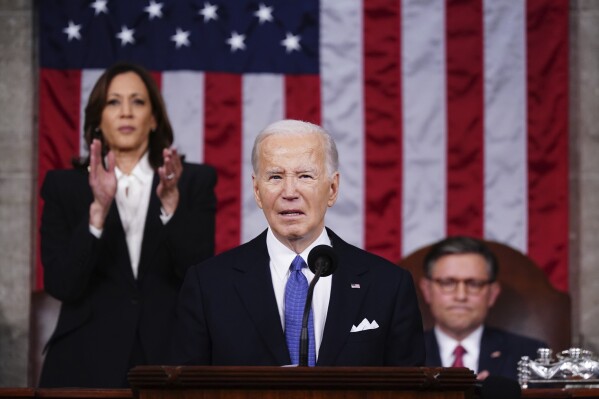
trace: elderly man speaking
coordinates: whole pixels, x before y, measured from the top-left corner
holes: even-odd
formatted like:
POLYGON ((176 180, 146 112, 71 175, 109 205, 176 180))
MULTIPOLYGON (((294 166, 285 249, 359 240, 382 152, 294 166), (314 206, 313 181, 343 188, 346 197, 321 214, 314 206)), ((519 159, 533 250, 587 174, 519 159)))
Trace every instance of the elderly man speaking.
POLYGON ((304 307, 307 287, 315 275, 306 265, 311 250, 318 245, 331 246, 339 263, 333 275, 320 278, 314 289, 308 320, 308 366, 417 366, 423 364, 425 357, 421 317, 413 281, 409 272, 388 261, 349 244, 325 226, 325 212, 335 204, 339 192, 340 178, 335 140, 322 128, 310 123, 293 120, 283 120, 269 125, 256 138, 252 152, 253 188, 256 203, 262 209, 269 227, 254 239, 191 268, 187 275, 180 295, 178 331, 174 346, 173 362, 177 364, 198 365, 298 365, 299 333, 302 315, 293 314, 304 307))

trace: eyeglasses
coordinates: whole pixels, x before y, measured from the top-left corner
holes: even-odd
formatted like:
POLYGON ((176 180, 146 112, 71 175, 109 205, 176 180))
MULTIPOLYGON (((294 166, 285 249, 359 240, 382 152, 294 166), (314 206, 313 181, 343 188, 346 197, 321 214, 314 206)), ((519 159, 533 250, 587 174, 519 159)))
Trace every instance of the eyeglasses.
POLYGON ((492 282, 488 280, 468 279, 463 280, 451 278, 428 278, 432 281, 438 285, 442 293, 449 294, 455 292, 459 284, 464 283, 465 291, 469 294, 480 294, 485 286, 486 286, 492 282))

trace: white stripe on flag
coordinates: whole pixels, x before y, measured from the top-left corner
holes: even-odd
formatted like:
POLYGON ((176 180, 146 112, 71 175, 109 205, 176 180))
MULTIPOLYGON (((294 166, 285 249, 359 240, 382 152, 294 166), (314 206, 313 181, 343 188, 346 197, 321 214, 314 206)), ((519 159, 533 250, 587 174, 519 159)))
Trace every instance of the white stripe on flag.
POLYGON ((340 156, 340 191, 337 203, 327 211, 326 224, 333 229, 347 241, 363 248, 365 211, 364 200, 364 122, 363 79, 363 37, 357 32, 362 32, 362 3, 357 1, 323 0, 321 4, 321 49, 320 53, 321 61, 322 125, 335 139, 340 156))
POLYGON ((174 144, 178 151, 186 156, 186 160, 190 162, 202 163, 204 158, 204 76, 203 72, 181 71, 171 71, 162 73, 162 93, 165 100, 167 110, 173 129, 175 139, 174 144))
POLYGON ((242 176, 241 187, 242 191, 241 214, 241 243, 250 240, 263 231, 267 226, 262 210, 258 207, 254 199, 252 181, 251 151, 255 138, 261 130, 274 121, 284 119, 284 77, 268 74, 245 74, 242 83, 243 109, 242 146, 242 176))
POLYGON ((403 0, 402 5, 402 68, 403 140, 402 239, 402 255, 408 254, 422 246, 442 238, 446 235, 446 200, 447 132, 445 38, 445 9, 443 0, 403 0))
POLYGON ((485 237, 506 243, 524 252, 527 251, 527 126, 526 59, 526 6, 524 0, 486 0, 484 4, 484 14, 485 96, 485 149, 484 153, 485 173, 485 202, 484 233, 485 237))

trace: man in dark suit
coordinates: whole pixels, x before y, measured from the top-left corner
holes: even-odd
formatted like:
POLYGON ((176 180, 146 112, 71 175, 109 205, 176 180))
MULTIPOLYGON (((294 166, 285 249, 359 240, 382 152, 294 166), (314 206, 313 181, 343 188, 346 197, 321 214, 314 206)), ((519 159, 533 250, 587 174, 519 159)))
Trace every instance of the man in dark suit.
MULTIPOLYGON (((339 186, 338 157, 334 141, 321 127, 301 121, 286 120, 272 123, 257 136, 252 153, 254 196, 268 223, 268 229, 251 241, 191 268, 188 272, 181 291, 178 313, 179 320, 173 360, 176 364, 207 365, 266 365, 277 366, 297 364, 296 338, 290 339, 292 319, 288 303, 292 270, 289 265, 305 262, 312 248, 322 244, 332 246, 338 257, 338 268, 332 276, 321 278, 315 288, 310 319, 314 322, 309 344, 314 347, 315 364, 319 366, 416 366, 424 363, 424 348, 421 319, 412 278, 408 272, 392 263, 349 244, 325 227, 324 219, 327 208, 336 202, 339 186)), ((315 275, 305 267, 298 272, 301 279, 310 281, 315 275)))
POLYGON ((468 237, 457 236, 448 238, 435 244, 426 256, 424 262, 425 277, 419 282, 423 297, 430 307, 435 323, 434 329, 425 332, 425 340, 427 357, 426 366, 454 366, 467 367, 478 373, 478 378, 483 379, 490 375, 494 375, 517 379, 517 363, 524 355, 536 358, 537 349, 547 347, 543 342, 502 330, 485 326, 485 319, 489 309, 493 306, 501 290, 500 286, 496 279, 498 271, 498 263, 496 257, 481 241, 468 237))

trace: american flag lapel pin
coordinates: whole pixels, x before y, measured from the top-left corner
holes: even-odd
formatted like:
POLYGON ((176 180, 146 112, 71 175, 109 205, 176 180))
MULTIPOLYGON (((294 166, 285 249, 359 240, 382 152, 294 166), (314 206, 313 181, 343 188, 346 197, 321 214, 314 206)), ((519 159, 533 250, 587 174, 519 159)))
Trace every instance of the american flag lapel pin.
POLYGON ((351 286, 352 289, 360 289, 360 284, 356 283, 352 283, 351 286))

